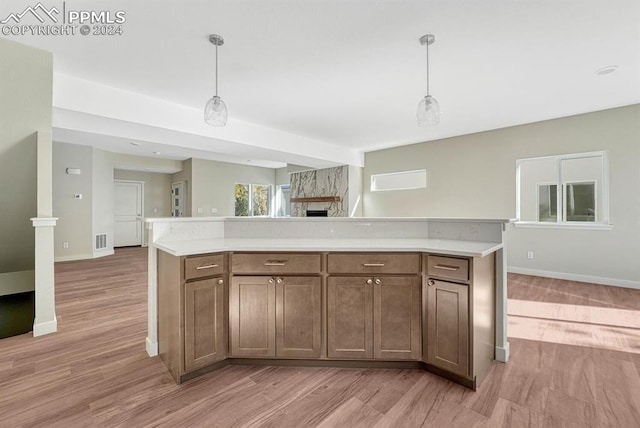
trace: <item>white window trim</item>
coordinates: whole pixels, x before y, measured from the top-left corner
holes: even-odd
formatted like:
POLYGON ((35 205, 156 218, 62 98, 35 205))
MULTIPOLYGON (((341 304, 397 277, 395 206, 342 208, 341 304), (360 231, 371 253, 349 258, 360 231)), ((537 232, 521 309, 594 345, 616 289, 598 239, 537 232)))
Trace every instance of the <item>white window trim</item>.
MULTIPOLYGON (((249 186, 249 205, 248 209, 249 215, 247 216, 236 216, 239 217, 247 217, 266 218, 275 216, 274 205, 274 196, 273 185, 269 184, 253 183, 241 183, 237 182, 234 186, 234 190, 236 185, 245 185, 249 186), (252 191, 253 186, 265 186, 269 188, 269 215, 253 215, 253 206, 252 191)), ((234 199, 234 205, 235 203, 235 197, 234 199)))
MULTIPOLYGON (((609 172, 608 151, 596 151, 590 152, 539 157, 520 159, 516 160, 516 220, 513 226, 517 227, 556 229, 580 229, 603 230, 611 230, 614 226, 610 223, 609 210, 609 172), (557 204, 558 222, 521 221, 521 165, 527 162, 539 160, 560 160, 585 158, 590 157, 601 157, 602 161, 602 213, 600 222, 574 222, 560 221, 559 215, 560 211, 564 217, 563 194, 566 192, 557 192, 557 204)), ((558 168, 558 178, 557 185, 562 186, 562 171, 561 162, 557 162, 558 168)))
POLYGON ((392 191, 409 190, 422 189, 427 187, 427 174, 426 169, 420 169, 416 170, 401 171, 388 173, 375 174, 371 175, 370 180, 370 192, 381 192, 392 191), (377 189, 375 183, 377 178, 381 178, 385 177, 394 176, 416 174, 419 173, 424 174, 424 184, 410 185, 410 186, 394 188, 377 189))

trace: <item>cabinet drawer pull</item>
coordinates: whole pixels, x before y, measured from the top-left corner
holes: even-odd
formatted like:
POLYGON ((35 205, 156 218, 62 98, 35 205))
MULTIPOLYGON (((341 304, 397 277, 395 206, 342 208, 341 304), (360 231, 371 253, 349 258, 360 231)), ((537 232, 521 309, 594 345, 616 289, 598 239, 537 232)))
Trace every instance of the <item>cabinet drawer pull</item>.
POLYGON ((364 263, 363 266, 366 267, 383 267, 386 265, 383 263, 364 263))
POLYGON ((286 262, 286 260, 269 260, 263 264, 265 265, 263 266, 285 266, 286 262))
POLYGON ((210 269, 218 267, 218 265, 216 264, 213 264, 209 265, 205 265, 196 267, 196 270, 210 269))
POLYGON ((448 271, 457 271, 461 268, 457 266, 444 265, 438 264, 432 267, 435 269, 445 270, 448 271))

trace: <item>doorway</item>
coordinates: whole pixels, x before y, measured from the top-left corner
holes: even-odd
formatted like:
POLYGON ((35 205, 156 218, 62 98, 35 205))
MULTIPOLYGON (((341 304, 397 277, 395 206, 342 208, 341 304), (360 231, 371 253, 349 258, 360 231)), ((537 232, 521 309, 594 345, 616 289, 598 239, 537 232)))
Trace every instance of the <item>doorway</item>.
POLYGON ((124 180, 114 180, 114 247, 139 246, 143 244, 143 226, 142 219, 144 216, 144 182, 124 180))
POLYGON ((172 217, 181 217, 185 215, 186 199, 186 185, 187 187, 186 181, 179 181, 181 182, 172 183, 172 188, 171 192, 172 196, 172 217))

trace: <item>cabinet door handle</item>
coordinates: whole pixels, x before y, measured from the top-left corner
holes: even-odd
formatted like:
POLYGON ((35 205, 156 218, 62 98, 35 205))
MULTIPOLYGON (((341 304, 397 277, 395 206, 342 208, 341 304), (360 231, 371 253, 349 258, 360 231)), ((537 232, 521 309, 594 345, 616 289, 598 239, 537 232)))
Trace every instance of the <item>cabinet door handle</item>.
POLYGON ((279 284, 283 283, 283 279, 281 278, 277 278, 276 282, 279 284))
POLYGON ((435 285, 435 282, 432 280, 430 280, 427 282, 428 286, 431 286, 435 285))
POLYGON ((371 285, 373 282, 373 280, 371 279, 367 279, 366 282, 366 284, 371 285))
POLYGON ((363 266, 366 267, 383 267, 386 265, 383 263, 363 263, 363 266))
POLYGON ((457 266, 443 265, 438 264, 434 266, 433 265, 434 269, 437 269, 449 271, 456 271, 460 269, 461 268, 457 266))
POLYGON ((375 284, 377 285, 381 284, 381 280, 378 278, 375 279, 375 284))
POLYGON ((286 260, 269 260, 263 264, 265 265, 263 266, 285 266, 286 262, 286 260))
POLYGON ((267 281, 271 284, 274 283, 274 278, 271 278, 267 281))
POLYGON ((221 285, 224 283, 223 279, 220 279, 216 282, 221 285))
POLYGON ((213 264, 209 265, 205 265, 196 267, 196 270, 210 269, 218 267, 218 265, 216 264, 213 264))

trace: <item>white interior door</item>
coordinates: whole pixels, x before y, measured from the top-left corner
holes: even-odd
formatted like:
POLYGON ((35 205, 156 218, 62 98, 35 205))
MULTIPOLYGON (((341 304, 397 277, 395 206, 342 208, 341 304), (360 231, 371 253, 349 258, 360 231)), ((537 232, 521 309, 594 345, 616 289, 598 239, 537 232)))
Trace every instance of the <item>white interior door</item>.
POLYGON ((114 247, 143 245, 143 225, 142 221, 143 215, 143 182, 123 181, 114 181, 114 247))
POLYGON ((185 215, 186 199, 186 184, 185 180, 180 182, 172 183, 172 216, 177 217, 181 217, 185 215))

